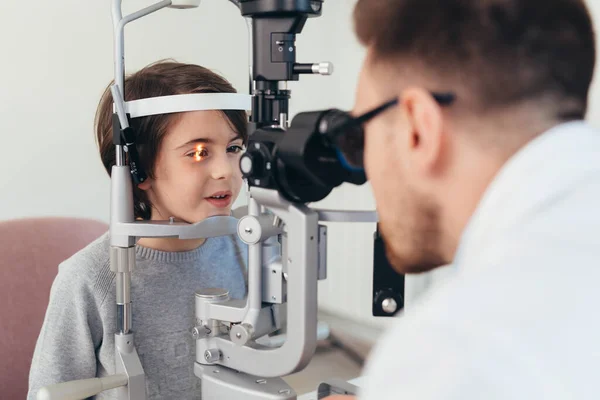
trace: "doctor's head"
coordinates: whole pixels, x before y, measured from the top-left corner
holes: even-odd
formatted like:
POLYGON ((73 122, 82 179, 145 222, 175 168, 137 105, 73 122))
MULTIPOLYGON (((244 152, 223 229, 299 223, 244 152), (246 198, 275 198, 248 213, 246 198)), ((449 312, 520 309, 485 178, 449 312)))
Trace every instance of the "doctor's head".
POLYGON ((359 0, 354 13, 357 36, 367 51, 360 77, 354 114, 362 114, 394 99, 398 101, 363 125, 365 134, 364 165, 374 193, 389 257, 397 270, 404 272, 421 272, 452 262, 461 235, 487 187, 504 163, 521 148, 541 133, 560 123, 584 118, 595 61, 595 42, 591 20, 583 0, 359 0))
MULTIPOLYGON (((197 111, 132 118, 130 124, 137 134, 136 144, 140 157, 140 162, 149 177, 146 181, 134 188, 134 205, 135 217, 139 219, 166 220, 173 216, 176 220, 194 223, 214 215, 229 215, 233 201, 238 197, 242 183, 242 178, 238 163, 247 139, 247 115, 245 111, 197 111)), ((162 61, 148 66, 125 79, 125 101, 172 95, 199 93, 236 93, 231 84, 219 75, 201 66, 167 61, 162 61)), ((96 136, 103 164, 109 175, 115 162, 115 147, 112 141, 112 124, 113 102, 110 88, 107 88, 100 101, 95 120, 96 136)))

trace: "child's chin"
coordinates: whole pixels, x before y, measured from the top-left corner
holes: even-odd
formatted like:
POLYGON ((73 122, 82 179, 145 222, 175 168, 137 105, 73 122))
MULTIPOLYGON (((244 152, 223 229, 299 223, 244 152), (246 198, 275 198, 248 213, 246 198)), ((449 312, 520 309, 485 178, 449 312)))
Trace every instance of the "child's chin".
POLYGON ((231 210, 229 209, 223 209, 219 210, 212 211, 207 215, 207 219, 208 217, 221 216, 230 216, 231 214, 231 210))

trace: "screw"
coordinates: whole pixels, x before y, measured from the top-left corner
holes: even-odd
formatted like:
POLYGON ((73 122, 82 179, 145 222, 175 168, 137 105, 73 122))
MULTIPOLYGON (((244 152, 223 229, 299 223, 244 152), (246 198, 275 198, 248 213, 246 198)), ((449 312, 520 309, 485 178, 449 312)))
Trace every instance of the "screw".
POLYGON ((283 50, 283 47, 279 46, 281 47, 278 48, 279 52, 283 52, 284 48, 283 50))
POLYGON ((255 383, 261 384, 265 384, 267 383, 266 379, 259 379, 255 381, 257 382, 255 383))
POLYGON ((241 340, 242 334, 238 332, 236 335, 236 336, 239 340, 240 338, 241 340))
POLYGON ((201 327, 194 327, 192 330, 192 335, 195 340, 208 336, 211 332, 211 330, 204 326, 199 326, 201 327))
POLYGON ((245 230, 246 233, 251 234, 253 231, 251 227, 246 227, 245 230))
POLYGON ((281 394, 290 394, 290 390, 288 389, 283 389, 278 392, 281 394))
POLYGON ((272 273, 275 274, 276 274, 276 270, 272 270, 272 273))
POLYGON ((289 47, 288 51, 289 49, 289 52, 293 52, 294 50, 294 48, 293 47, 289 47))
POLYGON ((215 349, 210 349, 212 350, 206 350, 204 354, 204 357, 206 361, 210 363, 218 361, 220 358, 220 353, 219 351, 215 349))

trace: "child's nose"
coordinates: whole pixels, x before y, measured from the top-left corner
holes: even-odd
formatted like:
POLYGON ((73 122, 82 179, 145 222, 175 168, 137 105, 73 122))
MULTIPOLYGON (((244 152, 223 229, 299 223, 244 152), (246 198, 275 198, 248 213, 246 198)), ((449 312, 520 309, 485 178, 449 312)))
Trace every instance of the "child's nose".
POLYGON ((232 177, 234 167, 226 153, 215 158, 212 168, 212 175, 213 179, 228 179, 232 177))

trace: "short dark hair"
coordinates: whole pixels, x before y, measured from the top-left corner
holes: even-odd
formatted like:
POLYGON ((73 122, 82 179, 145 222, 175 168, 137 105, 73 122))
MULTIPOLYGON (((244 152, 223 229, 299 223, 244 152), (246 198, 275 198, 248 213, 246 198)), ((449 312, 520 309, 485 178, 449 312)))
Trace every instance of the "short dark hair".
MULTIPOLYGON (((201 93, 236 93, 235 89, 226 79, 214 72, 201 66, 176 62, 168 60, 160 60, 125 78, 125 100, 129 101, 146 98, 171 95, 201 93)), ((140 156, 140 163, 150 178, 154 177, 154 168, 160 146, 168 130, 178 119, 181 113, 175 113, 133 118, 131 124, 138 136, 136 145, 140 156)), ((111 82, 102 95, 95 117, 95 131, 101 159, 106 171, 110 174, 116 159, 112 125, 113 101, 110 89, 111 82)), ((247 127, 248 119, 247 113, 242 110, 227 110, 223 113, 233 130, 242 137, 245 145, 248 139, 247 127)), ((135 186, 133 191, 134 203, 134 214, 136 218, 147 220, 151 218, 151 206, 146 192, 135 186)))
POLYGON ((474 97, 476 104, 487 109, 512 105, 518 102, 550 98, 560 119, 583 119, 586 113, 589 89, 593 76, 595 64, 595 40, 591 18, 583 0, 359 0, 354 11, 355 30, 360 41, 371 48, 375 60, 396 62, 417 61, 426 67, 429 72, 448 82, 459 79, 474 97))

